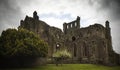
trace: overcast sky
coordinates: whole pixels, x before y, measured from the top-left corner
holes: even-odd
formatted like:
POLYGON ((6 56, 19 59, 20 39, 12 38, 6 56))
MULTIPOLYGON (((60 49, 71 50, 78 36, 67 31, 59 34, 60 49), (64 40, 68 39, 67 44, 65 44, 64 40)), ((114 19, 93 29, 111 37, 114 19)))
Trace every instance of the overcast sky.
POLYGON ((112 32, 113 48, 117 53, 120 53, 120 22, 120 0, 0 0, 0 33, 4 30, 8 28, 17 28, 20 24, 20 20, 25 18, 26 14, 27 15, 32 17, 32 12, 36 10, 38 13, 39 19, 44 21, 50 25, 53 26, 57 27, 61 29, 62 29, 64 21, 65 22, 69 22, 76 19, 77 16, 80 16, 81 18, 81 27, 86 27, 95 23, 98 23, 103 25, 103 26, 105 25, 105 21, 108 20, 110 22, 111 32, 112 32))

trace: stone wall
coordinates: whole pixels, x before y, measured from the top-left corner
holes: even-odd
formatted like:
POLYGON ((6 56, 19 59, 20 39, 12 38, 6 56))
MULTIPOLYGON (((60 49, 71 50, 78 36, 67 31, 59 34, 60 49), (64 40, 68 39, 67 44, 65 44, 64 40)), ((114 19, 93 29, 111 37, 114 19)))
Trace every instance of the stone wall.
POLYGON ((88 26, 89 27, 84 28, 80 28, 80 17, 78 16, 74 21, 67 23, 65 22, 63 25, 63 33, 61 29, 54 27, 49 26, 48 24, 43 21, 39 20, 39 17, 37 16, 37 12, 34 12, 33 14, 33 18, 31 17, 25 16, 27 17, 23 20, 21 20, 21 22, 20 27, 25 28, 36 33, 37 34, 45 41, 47 42, 49 46, 48 51, 48 57, 52 57, 52 54, 58 50, 65 48, 69 50, 67 51, 70 51, 72 55, 72 59, 75 60, 77 60, 82 63, 90 63, 113 64, 119 64, 119 59, 118 54, 114 53, 112 46, 111 35, 109 23, 107 20, 105 23, 105 27, 101 25, 96 23, 96 24, 88 26))

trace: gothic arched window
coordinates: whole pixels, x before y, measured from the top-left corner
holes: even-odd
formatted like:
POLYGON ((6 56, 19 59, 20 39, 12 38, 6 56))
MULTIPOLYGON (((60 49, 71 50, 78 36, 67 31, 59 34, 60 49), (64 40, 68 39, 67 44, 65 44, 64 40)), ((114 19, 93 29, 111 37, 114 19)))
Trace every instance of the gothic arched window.
POLYGON ((74 57, 78 56, 77 55, 77 48, 75 44, 74 45, 74 57))
POLYGON ((72 40, 73 41, 77 40, 76 39, 73 35, 72 40))
POLYGON ((83 51, 84 49, 84 56, 87 56, 87 50, 88 52, 86 44, 84 43, 83 49, 84 47, 83 51))

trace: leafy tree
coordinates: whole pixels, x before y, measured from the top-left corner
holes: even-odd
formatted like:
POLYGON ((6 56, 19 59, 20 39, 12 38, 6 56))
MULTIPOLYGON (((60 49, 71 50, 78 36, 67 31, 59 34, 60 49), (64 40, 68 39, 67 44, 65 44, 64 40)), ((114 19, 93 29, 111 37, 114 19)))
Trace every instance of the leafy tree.
POLYGON ((3 31, 0 37, 0 56, 3 57, 14 57, 18 56, 17 57, 21 56, 24 57, 29 57, 27 56, 32 57, 30 56, 35 57, 46 57, 47 55, 48 47, 47 43, 46 43, 42 40, 38 37, 40 36, 38 36, 32 32, 24 29, 22 28, 17 29, 19 30, 13 29, 8 29, 5 31, 3 31))
POLYGON ((69 53, 65 48, 64 50, 60 50, 54 53, 53 52, 53 57, 56 63, 56 65, 57 67, 60 62, 62 66, 62 60, 64 60, 68 58, 72 58, 71 57, 70 51, 69 53))

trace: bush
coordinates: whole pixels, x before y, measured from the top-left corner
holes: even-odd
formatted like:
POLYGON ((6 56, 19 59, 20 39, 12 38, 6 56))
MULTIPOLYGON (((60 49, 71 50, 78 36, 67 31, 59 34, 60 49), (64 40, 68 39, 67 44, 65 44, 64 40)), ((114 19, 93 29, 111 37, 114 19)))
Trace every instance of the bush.
POLYGON ((60 62, 62 66, 62 60, 64 60, 68 58, 71 58, 71 54, 65 49, 66 50, 60 50, 54 53, 53 56, 53 57, 55 61, 57 67, 60 62))
POLYGON ((60 50, 54 53, 53 56, 54 57, 60 57, 67 58, 71 58, 71 54, 65 49, 66 50, 60 50))
POLYGON ((1 62, 5 63, 7 61, 10 62, 9 65, 14 62, 16 62, 13 64, 19 64, 21 65, 25 63, 23 62, 29 59, 34 59, 40 57, 46 57, 47 55, 48 50, 48 46, 47 43, 46 43, 42 40, 38 37, 40 36, 38 36, 32 32, 24 29, 22 28, 17 29, 19 30, 13 29, 8 29, 5 31, 3 31, 0 37, 0 63, 3 63, 1 62), (2 61, 6 61, 4 62, 2 61))
POLYGON ((21 28, 17 30, 15 29, 7 29, 7 30, 2 32, 2 34, 0 38, 0 56, 29 56, 42 57, 46 57, 47 53, 47 48, 48 48, 46 43, 43 41, 35 34, 34 33, 24 29, 21 28))

